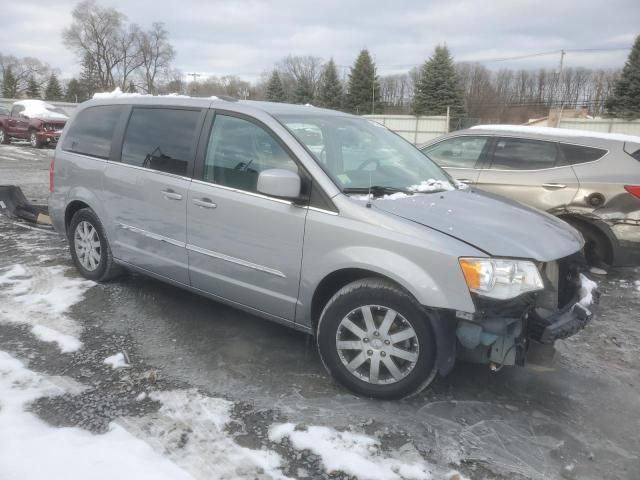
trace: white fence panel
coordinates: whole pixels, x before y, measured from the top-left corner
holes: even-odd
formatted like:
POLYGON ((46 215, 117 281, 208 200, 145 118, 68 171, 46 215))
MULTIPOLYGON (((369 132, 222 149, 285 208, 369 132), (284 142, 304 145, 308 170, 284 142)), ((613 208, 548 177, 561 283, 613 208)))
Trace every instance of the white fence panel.
POLYGON ((419 145, 448 132, 447 123, 447 116, 423 116, 419 117, 408 115, 364 115, 364 117, 382 124, 411 142, 419 145))
POLYGON ((640 120, 629 121, 620 119, 562 119, 560 123, 560 128, 566 128, 583 130, 599 132, 627 134, 640 136, 640 120))

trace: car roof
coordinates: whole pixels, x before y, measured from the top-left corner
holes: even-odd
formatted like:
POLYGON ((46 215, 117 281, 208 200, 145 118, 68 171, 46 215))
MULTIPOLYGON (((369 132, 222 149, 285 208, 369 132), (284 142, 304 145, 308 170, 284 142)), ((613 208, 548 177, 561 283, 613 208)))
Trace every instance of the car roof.
POLYGON ((421 146, 422 147, 436 143, 446 138, 463 135, 492 135, 507 136, 552 141, 596 147, 609 149, 615 146, 621 147, 624 142, 640 144, 640 138, 639 136, 572 129, 545 127, 538 127, 522 125, 479 125, 470 128, 453 132, 445 136, 439 137, 421 146))
POLYGON ((239 100, 229 97, 192 97, 180 95, 169 95, 159 96, 132 94, 123 94, 115 95, 106 94, 99 95, 81 105, 83 109, 91 106, 120 104, 135 105, 156 105, 213 108, 241 111, 247 113, 256 112, 264 112, 271 115, 293 115, 298 114, 303 115, 316 114, 331 116, 352 116, 346 113, 317 107, 310 105, 303 105, 247 100, 239 100))

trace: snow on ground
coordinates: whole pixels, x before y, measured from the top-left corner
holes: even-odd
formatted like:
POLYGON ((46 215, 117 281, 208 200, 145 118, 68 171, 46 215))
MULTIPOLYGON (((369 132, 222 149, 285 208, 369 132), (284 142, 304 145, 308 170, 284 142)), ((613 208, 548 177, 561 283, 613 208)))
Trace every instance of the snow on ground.
MULTIPOLYGON (((319 456, 327 472, 342 471, 357 478, 372 480, 398 480, 402 479, 429 480, 433 478, 430 465, 426 464, 415 450, 411 449, 406 452, 397 451, 390 455, 382 452, 379 441, 366 435, 347 431, 341 432, 331 428, 320 426, 312 426, 299 428, 291 422, 272 426, 269 432, 269 439, 278 443, 288 437, 293 447, 298 450, 308 450, 319 456)), ((446 474, 445 478, 462 478, 457 471, 446 474)))
POLYGON ((127 368, 131 367, 127 362, 123 353, 119 352, 105 359, 104 359, 103 363, 109 365, 114 369, 127 368))
POLYGON ((56 385, 48 378, 28 370, 21 362, 0 350, 0 447, 0 477, 4 480, 40 480, 44 478, 76 480, 113 480, 118 478, 160 480, 164 479, 187 480, 193 478, 169 460, 154 452, 148 444, 134 437, 118 425, 113 425, 107 434, 95 435, 78 428, 55 428, 49 426, 25 409, 29 403, 41 397, 64 394, 64 389, 56 385))
POLYGON ((0 271, 0 321, 31 325, 33 334, 42 341, 57 343, 62 352, 70 352, 78 350, 83 345, 78 338, 81 332, 81 326, 67 315, 69 308, 82 299, 86 291, 94 286, 94 282, 65 276, 67 268, 60 266, 43 267, 27 266, 18 264, 4 271, 0 271))
POLYGON ((584 137, 597 138, 607 140, 622 141, 627 142, 640 143, 640 136, 624 134, 599 132, 593 131, 573 129, 546 127, 525 126, 519 125, 493 125, 479 125, 471 127, 471 129, 488 130, 492 130, 517 133, 525 133, 566 137, 584 137))
POLYGON ((579 303, 584 306, 588 307, 593 304, 593 291, 597 289, 598 285, 597 283, 591 280, 584 275, 580 273, 580 293, 579 291, 580 298, 579 303))
POLYGON ((194 389, 149 393, 151 398, 162 403, 160 410, 155 414, 140 418, 128 418, 118 421, 129 431, 144 439, 158 451, 166 452, 169 458, 196 478, 222 480, 245 479, 268 479, 285 480, 289 478, 282 473, 282 459, 276 452, 265 449, 254 450, 238 445, 225 430, 231 420, 231 410, 233 403, 223 399, 204 396, 194 389))

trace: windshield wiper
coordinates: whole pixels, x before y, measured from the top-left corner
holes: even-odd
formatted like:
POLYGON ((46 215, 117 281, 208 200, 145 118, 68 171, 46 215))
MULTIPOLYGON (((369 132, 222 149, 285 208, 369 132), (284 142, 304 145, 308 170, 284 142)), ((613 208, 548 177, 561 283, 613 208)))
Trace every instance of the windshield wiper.
POLYGON ((347 194, 354 193, 366 194, 370 192, 374 197, 380 197, 388 194, 399 193, 404 193, 410 195, 414 193, 408 189, 396 187, 388 186, 374 185, 370 187, 349 187, 343 188, 342 192, 347 194))

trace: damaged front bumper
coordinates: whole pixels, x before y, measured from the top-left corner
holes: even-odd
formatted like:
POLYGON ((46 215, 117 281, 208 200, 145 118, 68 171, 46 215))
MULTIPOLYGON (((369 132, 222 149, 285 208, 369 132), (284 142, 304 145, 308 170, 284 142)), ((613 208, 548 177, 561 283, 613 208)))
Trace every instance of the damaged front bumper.
POLYGON ((580 273, 584 265, 579 257, 574 256, 541 266, 547 288, 543 291, 527 295, 508 301, 489 300, 478 297, 474 298, 477 308, 474 314, 456 312, 457 357, 463 360, 500 367, 507 365, 525 365, 530 350, 546 345, 552 347, 556 340, 568 338, 583 329, 592 320, 593 314, 589 306, 598 302, 600 294, 591 282, 580 273))

